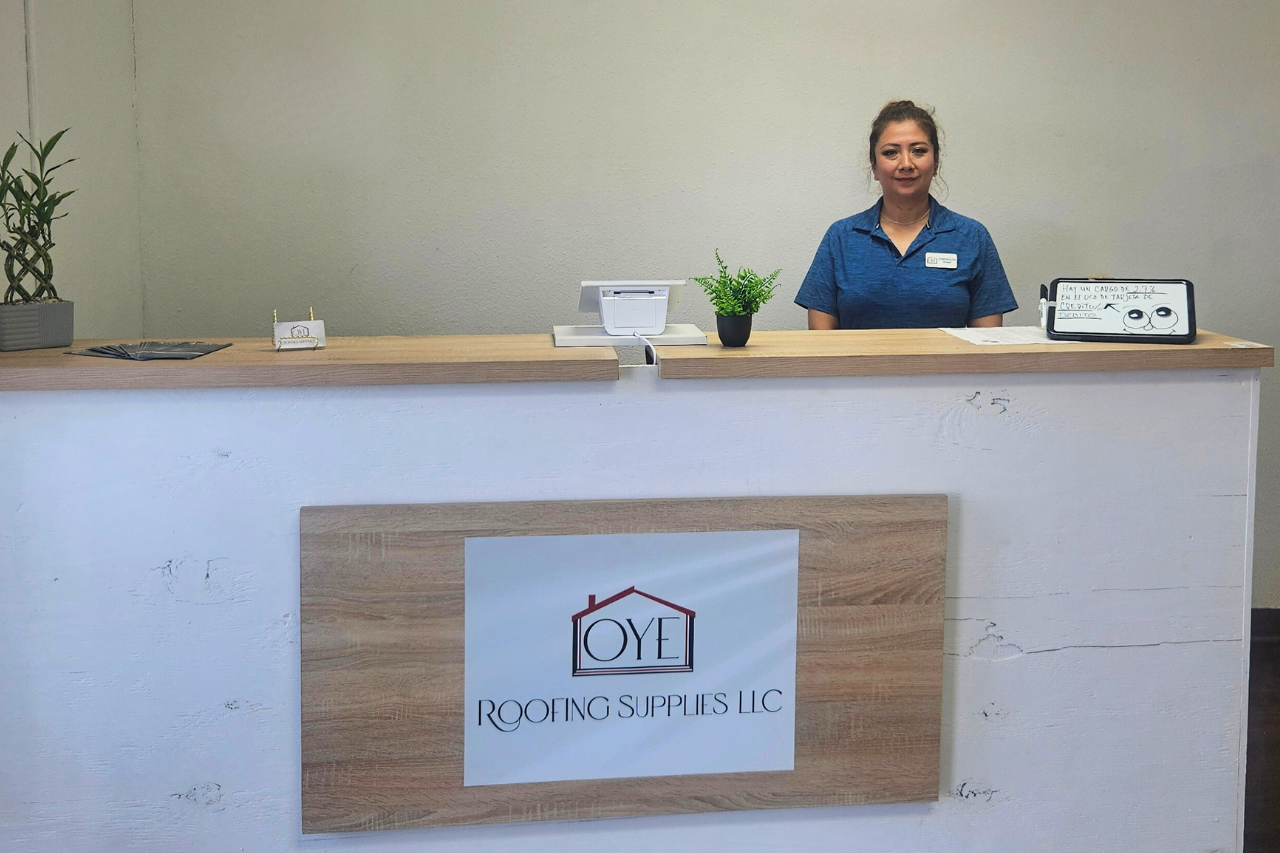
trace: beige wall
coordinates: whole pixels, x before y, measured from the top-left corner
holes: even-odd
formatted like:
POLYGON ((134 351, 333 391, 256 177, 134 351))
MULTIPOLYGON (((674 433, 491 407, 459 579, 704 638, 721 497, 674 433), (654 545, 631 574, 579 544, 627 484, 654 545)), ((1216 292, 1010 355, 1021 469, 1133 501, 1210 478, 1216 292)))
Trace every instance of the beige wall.
MULTIPOLYGON (((926 2, 907 7, 862 2, 539 3, 303 0, 103 3, 93 22, 70 0, 34 0, 41 130, 72 124, 66 151, 85 158, 67 178, 84 188, 61 235, 63 284, 78 303, 81 332, 163 336, 263 334, 272 308, 294 316, 314 304, 333 334, 533 332, 573 319, 575 283, 586 278, 681 277, 710 271, 717 246, 731 264, 783 269, 783 293, 760 317, 762 327, 798 327, 803 313, 790 302, 827 224, 872 203, 862 168, 868 120, 889 97, 913 97, 935 105, 945 130, 946 204, 985 223, 994 235, 1023 308, 1010 321, 1031 324, 1036 285, 1061 275, 1188 277, 1196 283, 1200 326, 1280 344, 1279 268, 1268 255, 1280 225, 1280 73, 1271 55, 1280 29, 1280 4, 1251 2, 999 3, 926 2)), ((1280 388, 1269 370, 1264 375, 1257 525, 1256 602, 1280 607, 1280 388)), ((693 293, 678 318, 711 325, 706 301, 693 293)), ((15 0, 2 0, 0 42, 12 41, 15 0)), ((4 92, 15 73, 7 56, 0 63, 4 92)))
POLYGON ((66 127, 71 127, 54 154, 81 159, 57 173, 55 186, 78 191, 60 209, 70 214, 54 226, 55 285, 62 296, 76 302, 76 333, 81 337, 141 335, 143 301, 138 212, 138 164, 133 103, 133 54, 129 0, 96 0, 91 8, 84 3, 31 1, 32 57, 35 84, 34 129, 28 123, 23 0, 4 0, 0 7, 0 91, 4 95, 0 115, 0 143, 7 148, 20 132, 43 139, 66 127))
POLYGON ((0 0, 0 129, 5 130, 5 135, 0 135, 0 149, 6 149, 10 143, 9 132, 15 128, 25 131, 27 127, 27 93, 22 0, 0 0))

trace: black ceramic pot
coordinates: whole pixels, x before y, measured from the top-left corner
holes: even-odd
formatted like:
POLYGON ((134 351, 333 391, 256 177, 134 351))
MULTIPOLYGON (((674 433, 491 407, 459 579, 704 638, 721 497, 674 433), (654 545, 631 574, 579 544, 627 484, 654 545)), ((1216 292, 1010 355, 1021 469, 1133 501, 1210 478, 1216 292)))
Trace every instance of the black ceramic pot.
POLYGON ((746 344, 750 336, 752 320, 752 315, 728 316, 716 315, 718 335, 723 346, 728 347, 740 347, 746 344))

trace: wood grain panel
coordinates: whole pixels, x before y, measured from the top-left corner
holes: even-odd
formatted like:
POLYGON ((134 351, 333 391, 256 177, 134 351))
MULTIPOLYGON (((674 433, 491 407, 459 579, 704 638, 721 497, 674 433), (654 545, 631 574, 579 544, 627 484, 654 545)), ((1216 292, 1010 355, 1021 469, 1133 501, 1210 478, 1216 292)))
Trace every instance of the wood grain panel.
POLYGON ((1274 350, 1268 346, 1236 346, 1241 340, 1202 330, 1190 345, 1162 345, 1102 343, 1069 343, 1017 346, 987 346, 971 344, 937 329, 887 329, 879 330, 795 331, 764 331, 753 333, 747 347, 723 348, 711 335, 706 347, 658 347, 661 378, 672 379, 1012 373, 1256 367, 1273 366, 1274 350))
POLYGON ((594 818, 728 810, 936 800, 938 796, 943 614, 947 511, 945 495, 458 504, 370 507, 306 507, 301 514, 302 744, 303 831, 307 833, 478 823, 594 818), (720 774, 463 787, 463 544, 465 537, 710 531, 800 529, 795 771, 720 774))
POLYGON ((606 380, 618 379, 618 358, 611 347, 556 348, 550 334, 540 335, 468 335, 425 337, 330 337, 324 350, 276 352, 269 338, 228 339, 219 337, 206 340, 233 343, 231 347, 188 361, 134 361, 67 355, 68 350, 106 343, 125 343, 129 341, 77 341, 72 347, 0 353, 0 390, 69 390, 178 388, 324 386, 606 380))
MULTIPOLYGON (((234 346, 191 361, 136 362, 66 355, 68 349, 118 341, 79 340, 72 348, 0 353, 0 390, 100 390, 161 388, 284 387, 554 381, 617 380, 620 365, 612 347, 555 347, 550 334, 405 337, 330 338, 326 350, 276 353, 267 338, 228 339, 234 346)), ((746 348, 724 348, 712 339, 706 347, 659 347, 661 377, 671 379, 1007 373, 1258 367, 1273 366, 1272 347, 1240 347, 1238 339, 1203 331, 1192 345, 1162 345, 1077 343, 1024 346, 976 346, 935 329, 755 332, 746 348)))

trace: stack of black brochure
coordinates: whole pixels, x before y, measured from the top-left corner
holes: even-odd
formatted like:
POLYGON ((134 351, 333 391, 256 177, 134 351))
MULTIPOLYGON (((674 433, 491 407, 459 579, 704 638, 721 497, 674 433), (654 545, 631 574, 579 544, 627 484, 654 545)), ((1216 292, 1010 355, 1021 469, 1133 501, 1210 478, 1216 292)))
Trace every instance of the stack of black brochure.
POLYGON ((137 344, 109 344, 70 352, 72 354, 144 361, 164 359, 174 359, 189 360, 231 346, 231 343, 177 342, 144 341, 137 344))

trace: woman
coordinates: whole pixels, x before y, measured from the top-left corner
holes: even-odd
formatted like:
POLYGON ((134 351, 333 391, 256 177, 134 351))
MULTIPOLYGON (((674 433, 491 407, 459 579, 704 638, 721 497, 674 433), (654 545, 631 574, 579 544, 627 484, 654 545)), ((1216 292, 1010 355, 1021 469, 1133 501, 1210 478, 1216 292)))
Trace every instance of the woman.
POLYGON ((882 188, 882 198, 871 209, 834 223, 827 231, 794 302, 808 309, 809 329, 842 329, 1001 326, 1002 314, 1018 307, 991 237, 981 223, 949 211, 928 194, 939 165, 938 131, 932 113, 907 100, 887 103, 873 124, 869 150, 871 173, 882 188))

